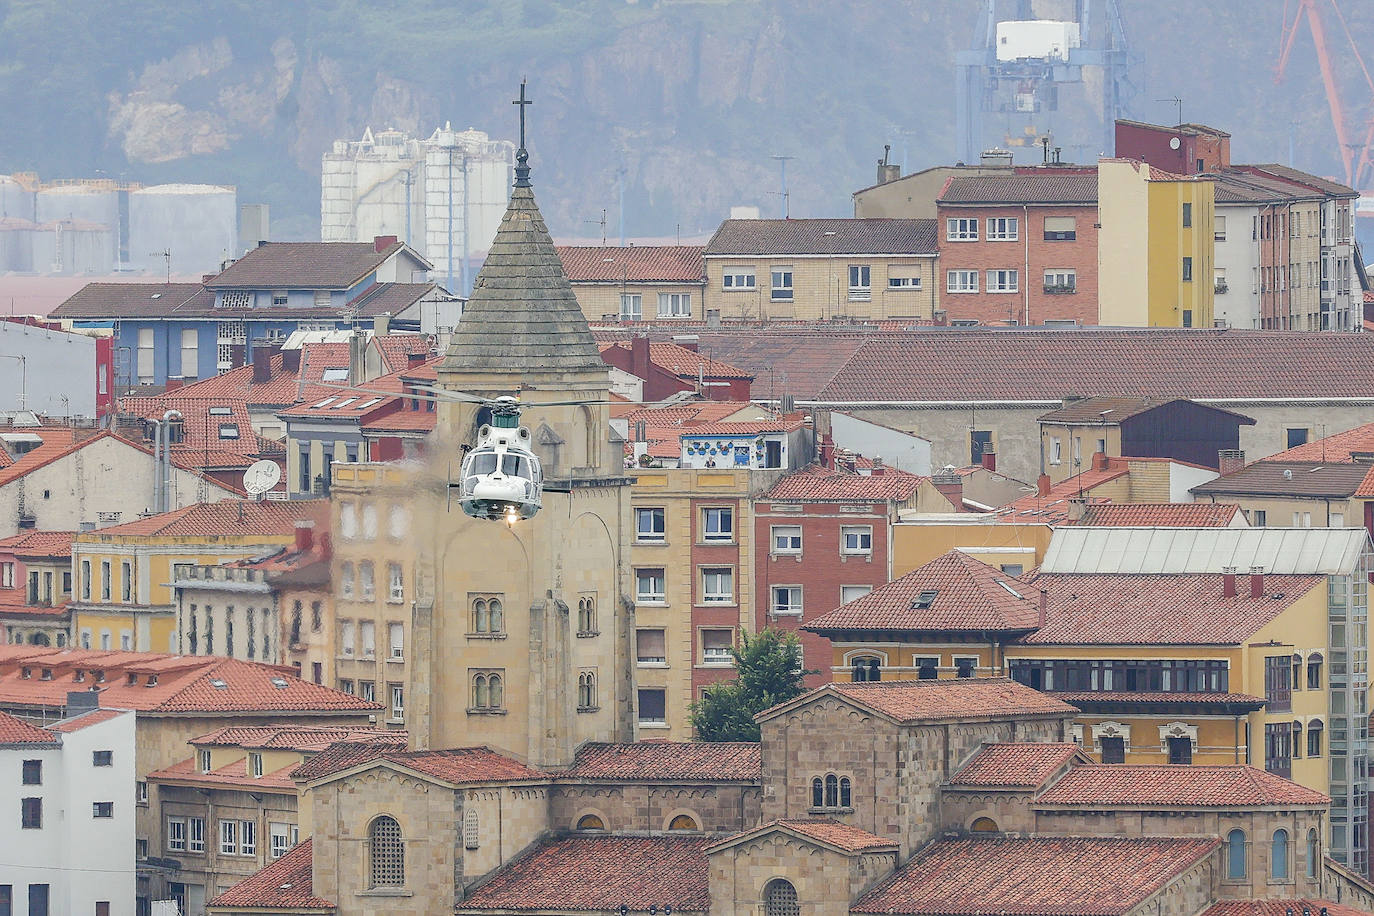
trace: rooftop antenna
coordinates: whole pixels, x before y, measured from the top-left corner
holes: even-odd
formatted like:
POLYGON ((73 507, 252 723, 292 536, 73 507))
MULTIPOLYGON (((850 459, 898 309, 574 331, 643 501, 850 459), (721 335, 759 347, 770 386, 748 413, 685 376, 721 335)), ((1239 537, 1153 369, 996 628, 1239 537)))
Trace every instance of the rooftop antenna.
POLYGON ((166 268, 166 281, 169 286, 170 284, 171 252, 169 248, 164 250, 150 253, 150 257, 160 257, 164 259, 166 268))
POLYGON ((619 209, 618 230, 620 247, 625 247, 625 210, 624 206, 625 194, 624 185, 625 177, 628 173, 628 169, 622 161, 615 172, 619 209))
POLYGON ((786 172, 786 162, 797 157, 786 155, 774 154, 769 157, 779 162, 780 168, 780 195, 782 199, 783 209, 783 219, 789 218, 788 203, 789 199, 787 187, 786 172))
POLYGON ((607 210, 603 208, 600 220, 583 220, 583 224, 599 225, 601 229, 602 243, 602 247, 606 246, 607 242, 606 228, 607 226, 607 210))
POLYGON ((1176 106, 1177 120, 1176 124, 1180 126, 1184 123, 1182 116, 1182 109, 1183 99, 1177 96, 1158 99, 1155 99, 1156 102, 1167 103, 1171 103, 1176 106))

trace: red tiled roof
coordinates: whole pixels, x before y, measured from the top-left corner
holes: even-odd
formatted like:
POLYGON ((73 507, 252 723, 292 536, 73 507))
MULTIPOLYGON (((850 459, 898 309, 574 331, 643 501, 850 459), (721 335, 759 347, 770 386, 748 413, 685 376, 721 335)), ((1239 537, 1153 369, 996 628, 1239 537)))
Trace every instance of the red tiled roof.
POLYGON ((182 416, 181 427, 184 434, 180 442, 171 444, 173 457, 190 466, 201 467, 218 467, 249 463, 260 456, 285 454, 283 443, 263 438, 254 432, 246 401, 240 398, 189 396, 181 393, 189 389, 178 389, 175 394, 146 397, 126 397, 119 400, 120 411, 145 420, 161 419, 167 410, 178 410, 182 416), (230 460, 215 453, 225 453, 236 457, 230 460), (220 433, 222 429, 230 434, 227 438, 220 433))
POLYGON ((69 733, 106 722, 125 714, 126 710, 101 708, 63 720, 48 727, 51 732, 69 733))
POLYGON ((1233 645, 1241 643, 1315 588, 1326 586, 1324 575, 1266 575, 1264 597, 1250 598, 1248 577, 1238 577, 1236 597, 1223 598, 1223 575, 1215 574, 1038 574, 1030 577, 1029 586, 1048 591, 1046 622, 1038 631, 1019 638, 1027 644, 1152 645, 1233 645))
MULTIPOLYGON (((1374 339, 1364 334, 1329 334, 1221 329, 960 329, 925 330, 869 336, 819 393, 819 400, 846 403, 897 401, 1016 401, 1059 402, 1066 390, 1103 396, 1217 398, 1327 398, 1366 397, 1374 387, 1374 339)), ((752 364, 721 348, 721 356, 749 370, 752 364)))
POLYGON ((437 426, 437 411, 401 409, 362 422, 361 429, 367 432, 432 432, 437 426))
POLYGON ((884 838, 855 827, 827 818, 816 819, 781 819, 771 823, 788 828, 812 839, 853 852, 870 849, 896 846, 896 841, 890 838, 884 838))
MULTIPOLYGON (((1039 416, 1038 422, 1046 423, 1106 425, 1119 423, 1123 420, 1175 403, 1190 403, 1181 399, 1165 399, 1114 397, 1086 397, 1075 399, 1066 399, 1064 405, 1039 416)), ((1231 411, 1205 405, 1193 405, 1200 411, 1220 414, 1243 425, 1254 425, 1255 421, 1251 418, 1231 411)))
POLYGON ((1268 462, 1310 462, 1323 464, 1346 463, 1354 461, 1357 454, 1367 461, 1374 457, 1374 423, 1368 423, 1287 449, 1261 460, 1268 462))
POLYGON ((208 307, 213 304, 213 296, 199 283, 88 283, 50 312, 50 317, 67 319, 160 316, 186 305, 208 307))
POLYGON ((197 503, 169 512, 122 524, 80 533, 77 539, 82 544, 98 543, 109 536, 160 537, 294 537, 296 522, 304 520, 322 521, 328 505, 324 500, 226 500, 213 503, 197 503))
POLYGON ((684 742, 650 741, 624 744, 588 743, 579 748, 572 767, 555 775, 568 778, 635 781, 686 780, 760 780, 762 771, 760 744, 750 742, 684 742))
POLYGON ((251 776, 248 772, 248 757, 241 759, 209 772, 201 772, 194 758, 188 758, 170 766, 149 772, 148 778, 157 781, 191 784, 211 788, 219 787, 254 788, 295 793, 297 784, 291 779, 292 772, 301 764, 295 763, 258 777, 251 776))
POLYGON ((198 381, 175 390, 176 395, 193 398, 234 399, 250 406, 284 406, 294 403, 298 389, 298 372, 286 370, 283 353, 272 353, 269 362, 269 379, 265 382, 254 382, 254 366, 247 365, 198 381))
POLYGON ((812 700, 824 694, 839 695, 903 724, 966 718, 1012 716, 1075 715, 1077 710, 1049 695, 1004 678, 971 678, 938 680, 883 682, 833 682, 759 714, 756 719, 770 718, 783 710, 812 700))
POLYGON ((1004 204, 1049 203, 1060 205, 1073 205, 1094 206, 1098 198, 1098 177, 1095 172, 1090 174, 1065 174, 1061 173, 992 175, 962 177, 958 176, 948 179, 937 200, 938 204, 1004 204))
POLYGON ((57 744, 58 740, 51 731, 31 724, 10 714, 0 712, 0 745, 31 744, 57 744))
POLYGON ((1368 911, 1333 901, 1317 899, 1292 899, 1282 898, 1262 900, 1221 900, 1201 912, 1201 916, 1290 916, 1317 916, 1324 911, 1329 916, 1369 916, 1368 911))
POLYGON ((0 540, 0 553, 9 553, 19 557, 70 557, 72 540, 77 533, 70 531, 26 531, 0 540))
POLYGON ((722 421, 755 406, 748 402, 712 401, 701 400, 678 404, 668 407, 647 407, 636 403, 628 402, 623 405, 614 405, 611 409, 612 417, 627 420, 632 430, 635 423, 642 421, 650 426, 668 428, 695 422, 701 423, 722 421))
POLYGON ((219 746, 258 749, 284 749, 306 751, 321 751, 338 742, 363 741, 390 741, 404 747, 407 732, 359 726, 305 726, 293 724, 272 725, 229 726, 192 739, 189 743, 199 746, 219 746))
POLYGON ((1077 916, 1118 916, 1133 909, 1188 869, 1211 855, 1221 842, 1215 838, 1175 838, 991 837, 940 840, 927 845, 893 876, 851 906, 851 913, 918 914, 922 916, 970 916, 987 913, 1027 916, 1070 914, 1077 916))
POLYGON ((1037 798, 1039 805, 1118 806, 1248 807, 1274 805, 1321 806, 1331 803, 1327 795, 1254 767, 1245 765, 1206 766, 1090 764, 1072 768, 1037 798))
MULTIPOLYGON (((695 380, 699 375, 705 379, 722 378, 754 379, 753 375, 741 369, 713 359, 699 352, 668 342, 650 342, 650 361, 665 370, 681 378, 695 380)), ((612 348, 629 352, 632 348, 632 342, 620 341, 598 343, 598 349, 603 353, 612 348)))
POLYGON ((1066 702, 1083 708, 1106 706, 1124 706, 1163 709, 1185 705, 1210 705, 1216 707, 1251 707, 1258 710, 1267 703, 1263 698, 1236 693, 1149 691, 1054 691, 1052 695, 1066 702))
POLYGON ((76 429, 67 427, 42 427, 34 429, 23 429, 40 437, 43 443, 19 456, 6 466, 0 469, 0 485, 6 484, 22 476, 57 459, 83 445, 110 433, 100 433, 79 443, 75 439, 76 429))
POLYGON ((457 913, 483 913, 493 911, 553 910, 560 912, 614 912, 624 903, 634 912, 647 911, 650 904, 672 907, 675 912, 704 913, 710 909, 709 872, 705 849, 713 840, 704 836, 609 836, 568 836, 545 841, 509 864, 457 906, 457 913))
POLYGON ((268 242, 251 249, 206 284, 211 289, 250 287, 254 288, 287 287, 298 289, 346 289, 356 284, 404 247, 402 243, 393 243, 379 252, 373 242, 268 242))
POLYGON ((1370 472, 1366 474, 1364 478, 1353 494, 1353 498, 1374 498, 1374 467, 1371 467, 1370 472))
POLYGON ((424 751, 407 751, 381 746, 381 742, 360 741, 337 743, 309 760, 294 774, 296 779, 307 780, 328 776, 362 763, 383 760, 422 772, 449 783, 462 784, 545 779, 548 775, 484 746, 424 751))
POLYGON ((68 691, 99 688, 102 706, 156 713, 190 713, 223 712, 258 713, 307 711, 363 714, 382 708, 379 704, 302 680, 283 668, 243 660, 210 656, 192 657, 161 654, 6 645, 0 646, 0 704, 10 707, 58 708, 66 705, 68 691), (54 676, 47 681, 38 675, 41 668, 51 668, 54 676), (104 673, 104 683, 95 681, 96 670, 104 673), (128 674, 136 674, 135 683, 128 683, 128 674), (22 668, 29 667, 30 677, 24 677, 22 668), (79 670, 83 680, 75 680, 79 670))
POLYGON ((1037 626, 1039 614, 1039 591, 956 549, 903 576, 810 621, 803 628, 809 632, 864 631, 964 631, 997 632, 1030 630, 1037 626))
POLYGON ((789 432, 800 429, 806 424, 800 419, 791 420, 778 418, 776 419, 744 420, 712 422, 684 426, 679 429, 680 438, 694 435, 709 436, 747 436, 770 433, 789 432))
POLYGON ((895 501, 907 501, 926 478, 893 468, 885 468, 881 474, 861 474, 832 470, 816 464, 781 478, 758 498, 762 500, 808 502, 830 501, 851 502, 868 500, 895 501))
POLYGON ((1082 524, 1099 527, 1229 527, 1242 513, 1237 504, 1197 502, 1193 503, 1099 503, 1088 506, 1082 524))
POLYGON ((555 246, 565 273, 571 283, 671 282, 682 284, 704 283, 703 246, 698 245, 646 246, 555 246))
POLYGON ((256 910, 332 910, 335 904, 313 894, 313 870, 312 841, 307 838, 277 860, 243 881, 239 882, 209 902, 211 907, 250 907, 256 910))
POLYGON ((1012 788, 1035 788, 1041 786, 1070 761, 1081 756, 1081 749, 1075 743, 1048 743, 1014 742, 986 744, 950 779, 950 784, 956 786, 1003 787, 1012 788))
POLYGON ((434 341, 430 336, 416 333, 391 333, 382 335, 374 335, 369 344, 379 351, 385 364, 387 372, 396 372, 409 368, 409 355, 416 354, 424 356, 427 361, 437 355, 433 353, 434 341))
POLYGON ((829 218, 824 219, 726 219, 704 248, 703 256, 892 254, 933 255, 937 249, 936 219, 829 218))

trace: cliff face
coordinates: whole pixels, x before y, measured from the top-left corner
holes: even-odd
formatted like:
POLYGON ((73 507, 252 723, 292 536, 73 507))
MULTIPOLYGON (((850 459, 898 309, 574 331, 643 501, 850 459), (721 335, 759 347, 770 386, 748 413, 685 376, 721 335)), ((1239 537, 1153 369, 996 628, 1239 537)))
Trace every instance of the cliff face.
MULTIPOLYGON (((218 0, 179 7, 139 0, 112 12, 102 0, 40 0, 2 5, 0 48, 12 52, 0 76, 0 101, 24 129, 0 133, 0 171, 35 169, 48 178, 105 173, 146 181, 197 180, 239 184, 241 199, 271 202, 276 234, 310 237, 318 231, 318 161, 333 140, 388 125, 426 134, 445 120, 511 137, 516 121, 509 102, 522 74, 530 77, 532 157, 542 208, 556 234, 593 236, 603 207, 616 234, 616 173, 624 169, 627 233, 692 236, 713 228, 733 204, 758 204, 768 216, 782 211, 776 154, 790 155, 788 179, 792 215, 846 214, 850 191, 870 183, 885 141, 911 169, 954 159, 954 54, 971 40, 980 4, 962 0, 858 0, 843 4, 813 0, 718 0, 645 2, 520 0, 468 10, 436 0, 413 0, 405 5, 313 0, 267 6, 247 0, 218 0)), ((1175 109, 1154 99, 1182 95, 1185 118, 1228 128, 1237 157, 1286 161, 1291 132, 1298 166, 1335 174, 1334 139, 1305 31, 1284 86, 1275 90, 1271 69, 1282 17, 1281 0, 1216 0, 1202 7, 1183 0, 1120 0, 1132 46, 1137 118, 1169 120, 1175 109)), ((1347 9, 1354 34, 1374 33, 1374 10, 1347 9)), ((1091 161, 1100 150, 1080 149, 1067 155, 1091 161)), ((1354 62, 1341 57, 1337 73, 1355 74, 1354 62)))

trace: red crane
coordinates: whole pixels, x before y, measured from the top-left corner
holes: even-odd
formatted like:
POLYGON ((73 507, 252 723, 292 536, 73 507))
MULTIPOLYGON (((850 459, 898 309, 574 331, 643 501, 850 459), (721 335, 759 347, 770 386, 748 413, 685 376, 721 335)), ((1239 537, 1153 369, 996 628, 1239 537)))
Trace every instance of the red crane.
POLYGON ((1346 184, 1356 189, 1368 184, 1374 176, 1374 158, 1370 157, 1374 144, 1374 116, 1352 131, 1341 98, 1327 41, 1321 8, 1328 6, 1336 18, 1350 46, 1350 54, 1358 65, 1367 85, 1368 97, 1374 98, 1374 80, 1360 53, 1336 0, 1285 0, 1284 25, 1275 83, 1281 81, 1303 19, 1307 20, 1312 36, 1344 168, 1346 184))

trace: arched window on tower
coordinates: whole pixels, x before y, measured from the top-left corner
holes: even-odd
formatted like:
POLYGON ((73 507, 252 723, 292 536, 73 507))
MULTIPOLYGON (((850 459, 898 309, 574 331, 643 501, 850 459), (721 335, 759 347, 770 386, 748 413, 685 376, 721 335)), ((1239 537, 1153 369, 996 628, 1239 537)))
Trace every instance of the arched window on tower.
POLYGON ((1274 832, 1271 843, 1270 856, 1270 878, 1275 881, 1288 881, 1290 872, 1289 865, 1289 851, 1288 832, 1281 828, 1274 832))
POLYGON ((1226 850, 1226 879, 1231 880, 1241 880, 1245 879, 1247 872, 1246 858, 1247 848, 1245 833, 1238 828, 1230 831, 1227 835, 1225 844, 1226 850))
POLYGON ((370 864, 369 887, 373 888, 405 886, 405 852, 400 826, 393 817, 382 815, 373 820, 369 828, 369 842, 370 864))
POLYGON ((787 880, 780 878, 769 881, 764 890, 764 916, 800 916, 800 911, 797 893, 795 887, 787 880))

